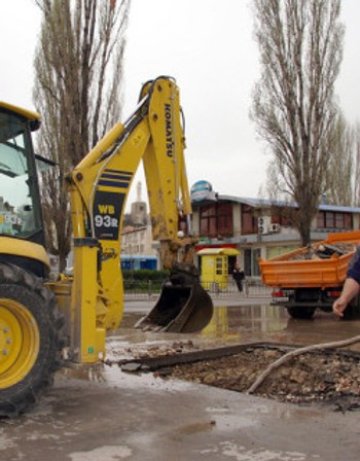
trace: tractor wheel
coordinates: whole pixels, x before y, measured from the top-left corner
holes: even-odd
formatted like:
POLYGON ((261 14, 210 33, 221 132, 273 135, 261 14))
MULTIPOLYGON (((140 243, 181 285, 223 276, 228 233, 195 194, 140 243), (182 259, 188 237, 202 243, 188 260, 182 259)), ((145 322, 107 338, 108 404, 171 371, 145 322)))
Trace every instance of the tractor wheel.
POLYGON ((43 285, 40 279, 18 267, 13 265, 0 263, 0 417, 9 416, 15 416, 25 411, 37 401, 40 395, 52 382, 54 372, 60 365, 60 351, 63 345, 61 339, 61 331, 63 323, 62 316, 56 311, 55 298, 52 292, 43 285))

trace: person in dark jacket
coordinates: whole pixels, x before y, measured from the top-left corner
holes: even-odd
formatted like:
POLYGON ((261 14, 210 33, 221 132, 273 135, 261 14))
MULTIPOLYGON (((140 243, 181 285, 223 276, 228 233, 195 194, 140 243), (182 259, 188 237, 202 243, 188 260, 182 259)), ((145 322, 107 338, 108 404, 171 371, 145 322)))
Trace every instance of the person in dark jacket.
POLYGON ((340 296, 333 304, 333 312, 340 317, 344 317, 344 312, 347 306, 352 299, 359 293, 360 289, 360 247, 358 247, 349 265, 345 282, 340 296))
POLYGON ((239 292, 243 292, 243 288, 242 284, 245 277, 244 271, 242 270, 241 269, 237 263, 234 268, 232 273, 233 279, 234 279, 237 286, 239 292))

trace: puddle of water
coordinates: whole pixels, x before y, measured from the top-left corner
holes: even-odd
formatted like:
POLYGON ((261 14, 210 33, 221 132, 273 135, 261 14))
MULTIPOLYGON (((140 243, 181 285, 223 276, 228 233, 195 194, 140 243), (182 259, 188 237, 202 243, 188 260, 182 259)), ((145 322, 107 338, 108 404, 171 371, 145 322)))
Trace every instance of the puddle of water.
MULTIPOLYGON (((207 327, 200 332, 191 336, 203 339, 208 338, 217 339, 215 338, 228 339, 237 339, 247 332, 256 332, 265 333, 282 331, 286 328, 288 320, 287 314, 281 309, 275 306, 264 305, 232 306, 222 305, 224 306, 215 306, 213 316, 207 327)), ((151 339, 151 333, 146 334, 138 330, 128 328, 125 333, 129 335, 132 342, 137 342, 151 339)), ((123 323, 121 326, 121 332, 129 326, 134 325, 139 318, 138 314, 132 312, 125 314, 123 323)), ((177 337, 182 339, 191 335, 162 333, 156 333, 157 337, 162 336, 167 339, 177 337)))
POLYGON ((246 398, 251 399, 251 405, 244 409, 241 414, 234 414, 230 407, 209 407, 205 410, 211 415, 210 418, 216 421, 216 427, 222 430, 226 430, 230 428, 239 429, 255 426, 259 424, 263 421, 263 415, 270 415, 277 420, 289 421, 291 420, 299 422, 313 420, 317 417, 321 419, 324 414, 317 408, 300 408, 295 406, 285 405, 279 405, 276 403, 268 400, 264 401, 260 398, 252 398, 249 396, 246 398))
POLYGON ((125 446, 102 446, 104 447, 99 447, 91 451, 79 452, 75 452, 70 454, 71 461, 97 461, 101 460, 114 461, 118 461, 122 459, 130 458, 132 455, 132 451, 129 447, 125 446))
POLYGON ((209 337, 213 337, 225 339, 238 339, 247 333, 266 333, 281 332, 286 328, 288 319, 282 310, 274 306, 265 305, 233 306, 228 306, 224 305, 215 307, 213 316, 209 324, 201 333, 202 336, 209 337))
MULTIPOLYGON (((240 343, 260 341, 299 345, 319 344, 319 343, 344 339, 357 335, 360 328, 360 320, 340 321, 332 314, 319 311, 316 312, 313 320, 297 320, 290 318, 284 308, 267 304, 259 305, 250 305, 228 306, 224 304, 223 306, 215 306, 213 316, 207 327, 199 333, 191 334, 184 334, 144 332, 130 328, 121 327, 116 336, 108 337, 108 358, 119 359, 128 357, 134 347, 145 348, 157 345, 169 344, 173 341, 186 341, 190 339, 200 347, 208 346, 213 347, 234 343, 240 343)), ((126 320, 125 325, 134 325, 142 314, 134 312, 128 312, 125 316, 126 320)), ((356 344, 348 348, 360 351, 360 344, 356 344)))
POLYGON ((228 441, 220 443, 219 448, 214 452, 221 454, 223 460, 227 458, 238 461, 302 461, 319 460, 320 457, 316 455, 308 455, 304 453, 292 451, 271 450, 264 448, 258 448, 250 449, 233 442, 228 441))

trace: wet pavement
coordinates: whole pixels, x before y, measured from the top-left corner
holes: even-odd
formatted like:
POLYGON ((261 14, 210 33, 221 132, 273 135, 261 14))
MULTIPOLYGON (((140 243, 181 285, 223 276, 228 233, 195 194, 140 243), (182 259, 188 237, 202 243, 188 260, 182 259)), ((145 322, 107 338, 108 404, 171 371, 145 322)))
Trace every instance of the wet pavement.
MULTIPOLYGON (((274 342, 283 344, 302 345, 307 345, 325 342, 341 340, 360 334, 360 319, 349 321, 340 320, 331 313, 327 313, 317 310, 312 320, 299 320, 290 318, 284 308, 270 304, 270 298, 261 297, 249 299, 241 295, 234 294, 223 298, 214 298, 214 315, 208 326, 201 333, 189 335, 164 335, 144 333, 131 328, 142 315, 149 311, 154 304, 154 300, 128 303, 126 313, 122 324, 121 339, 133 343, 156 340, 180 339, 185 340, 189 338, 198 344, 213 347, 235 343, 259 342, 274 342)), ((356 344, 348 348, 360 351, 360 344, 356 344)), ((112 336, 110 343, 114 340, 112 336)))
MULTIPOLYGON (((122 459, 168 461, 206 460, 273 461, 354 461, 359 459, 360 412, 341 413, 315 407, 301 407, 192 383, 174 380, 164 380, 149 373, 139 375, 122 372, 118 366, 99 365, 94 367, 76 366, 63 370, 57 375, 55 386, 30 413, 13 420, 0 422, 0 461, 24 461, 117 461, 122 459)), ((215 300, 214 316, 208 327, 200 333, 190 335, 146 333, 131 328, 135 321, 152 307, 152 301, 128 302, 122 328, 108 338, 109 359, 127 358, 137 349, 141 350, 153 345, 163 345, 189 341, 197 347, 206 348, 260 341, 302 345, 343 339, 360 334, 360 321, 340 321, 329 314, 317 313, 313 321, 291 320, 283 310, 275 306, 270 306, 267 299, 248 299, 235 296, 215 300)), ((353 349, 360 350, 356 344, 353 349)))

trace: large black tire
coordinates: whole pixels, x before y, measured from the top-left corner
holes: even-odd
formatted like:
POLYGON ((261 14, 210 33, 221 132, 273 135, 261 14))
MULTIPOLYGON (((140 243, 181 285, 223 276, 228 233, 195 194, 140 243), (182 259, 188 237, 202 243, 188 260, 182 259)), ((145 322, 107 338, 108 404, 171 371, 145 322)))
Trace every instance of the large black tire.
POLYGON ((299 305, 301 306, 295 306, 287 307, 288 314, 293 318, 296 319, 300 319, 307 320, 312 319, 316 308, 315 307, 303 306, 299 305))
POLYGON ((63 317, 57 312, 54 294, 42 284, 42 280, 18 267, 10 264, 0 263, 0 416, 15 416, 29 409, 38 399, 43 390, 52 384, 54 373, 61 363, 61 356, 60 352, 63 346, 62 335, 63 317))

